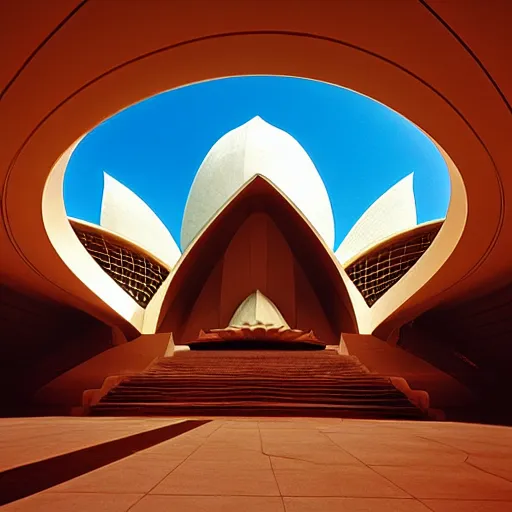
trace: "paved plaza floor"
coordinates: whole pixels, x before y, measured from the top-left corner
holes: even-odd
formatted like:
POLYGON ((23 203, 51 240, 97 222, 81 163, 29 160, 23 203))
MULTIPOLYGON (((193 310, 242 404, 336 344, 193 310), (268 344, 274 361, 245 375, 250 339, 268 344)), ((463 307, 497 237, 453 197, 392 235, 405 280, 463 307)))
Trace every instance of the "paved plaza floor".
MULTIPOLYGON (((391 512, 512 512, 512 428, 458 423, 321 419, 230 418, 212 420, 198 427, 69 480, 1 507, 2 511, 44 512, 48 511, 139 512, 147 511, 226 512, 237 511, 256 512, 359 512, 368 511, 391 512)), ((115 440, 175 423, 180 420, 156 418, 26 418, 0 420, 0 469, 4 471, 115 440)))

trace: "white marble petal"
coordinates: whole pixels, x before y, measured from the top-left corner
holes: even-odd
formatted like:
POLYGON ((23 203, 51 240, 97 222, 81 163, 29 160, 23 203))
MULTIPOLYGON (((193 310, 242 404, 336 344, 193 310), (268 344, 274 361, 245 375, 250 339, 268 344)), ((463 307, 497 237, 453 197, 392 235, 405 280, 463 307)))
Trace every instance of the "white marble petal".
POLYGON ((247 297, 239 306, 235 312, 230 322, 230 327, 237 327, 262 325, 267 327, 278 328, 284 327, 289 330, 289 326, 274 303, 258 290, 247 297))
POLYGON ((289 134, 269 124, 258 116, 243 125, 227 133, 217 141, 206 156, 196 175, 190 191, 185 209, 181 234, 181 244, 183 251, 216 213, 241 186, 257 174, 263 175, 281 190, 299 209, 321 236, 329 247, 334 247, 334 219, 330 201, 324 184, 313 162, 302 146, 289 134))
POLYGON ((171 268, 175 265, 181 255, 180 250, 172 236, 164 224, 148 205, 139 197, 128 188, 106 173, 104 173, 104 186, 101 210, 100 226, 118 234, 130 240, 146 250, 171 268))
POLYGON ((351 229, 335 253, 337 258, 342 264, 346 264, 356 256, 370 247, 398 233, 415 227, 417 223, 416 205, 413 188, 413 172, 389 189, 369 207, 351 229))

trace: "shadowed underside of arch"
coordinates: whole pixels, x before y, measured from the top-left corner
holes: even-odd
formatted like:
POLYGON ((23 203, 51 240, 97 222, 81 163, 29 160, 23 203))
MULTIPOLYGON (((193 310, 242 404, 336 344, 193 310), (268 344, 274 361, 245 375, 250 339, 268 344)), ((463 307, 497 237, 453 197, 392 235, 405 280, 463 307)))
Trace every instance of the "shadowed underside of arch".
POLYGON ((357 332, 357 326, 349 297, 341 278, 340 271, 321 239, 291 202, 269 181, 258 175, 240 189, 216 215, 185 254, 171 281, 162 305, 157 332, 173 332, 176 344, 182 344, 197 338, 200 330, 226 328, 239 304, 258 289, 274 303, 291 329, 311 330, 326 343, 338 344, 340 332, 357 332))

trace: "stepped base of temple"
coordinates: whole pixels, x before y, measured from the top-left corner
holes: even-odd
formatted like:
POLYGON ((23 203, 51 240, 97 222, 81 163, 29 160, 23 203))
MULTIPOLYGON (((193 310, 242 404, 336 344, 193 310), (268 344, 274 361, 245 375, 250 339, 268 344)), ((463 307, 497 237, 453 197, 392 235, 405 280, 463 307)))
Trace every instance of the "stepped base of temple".
POLYGON ((332 350, 311 351, 259 350, 212 351, 177 352, 173 357, 157 359, 147 370, 138 374, 119 378, 115 385, 88 408, 91 415, 107 415, 231 416, 312 416, 387 419, 426 419, 426 412, 413 404, 405 394, 394 386, 392 379, 370 373, 355 356, 343 356, 332 350))

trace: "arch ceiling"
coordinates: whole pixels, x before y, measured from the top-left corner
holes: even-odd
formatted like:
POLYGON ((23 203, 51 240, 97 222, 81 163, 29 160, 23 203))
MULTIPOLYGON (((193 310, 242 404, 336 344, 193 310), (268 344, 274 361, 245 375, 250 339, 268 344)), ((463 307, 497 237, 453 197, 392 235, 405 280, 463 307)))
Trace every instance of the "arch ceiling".
POLYGON ((512 41, 507 22, 512 14, 512 5, 505 0, 488 3, 441 3, 425 0, 401 3, 364 1, 352 2, 307 1, 298 10, 279 2, 261 7, 261 2, 250 0, 235 5, 229 1, 130 2, 126 3, 65 0, 40 7, 41 16, 25 17, 25 2, 2 2, 0 17, 4 22, 0 43, 4 57, 0 79, 2 218, 0 241, 2 248, 1 280, 21 290, 84 309, 112 325, 134 325, 130 313, 112 309, 65 265, 54 242, 57 238, 70 252, 81 250, 70 241, 74 234, 59 221, 65 214, 62 202, 62 176, 46 183, 51 168, 67 148, 99 122, 131 104, 159 92, 201 80, 247 74, 278 74, 316 79, 351 88, 384 103, 417 124, 444 149, 452 181, 452 197, 446 222, 429 251, 387 297, 372 307, 371 330, 383 334, 439 302, 461 301, 468 293, 484 293, 511 279, 509 246, 512 241, 512 211, 505 206, 512 193, 512 155, 509 148, 509 135, 512 131, 512 84, 508 64, 512 41), (48 196, 40 209, 45 185, 48 196))

